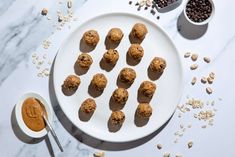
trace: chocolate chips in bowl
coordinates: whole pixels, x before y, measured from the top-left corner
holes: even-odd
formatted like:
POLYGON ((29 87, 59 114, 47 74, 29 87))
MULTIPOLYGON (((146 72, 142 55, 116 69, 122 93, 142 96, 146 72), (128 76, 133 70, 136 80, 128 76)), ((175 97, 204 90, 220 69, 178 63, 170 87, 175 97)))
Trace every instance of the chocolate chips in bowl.
POLYGON ((204 25, 208 23, 212 18, 214 14, 214 10, 215 10, 214 4, 212 0, 188 0, 184 9, 184 14, 186 18, 191 24, 198 25, 204 25))
POLYGON ((156 9, 160 12, 161 12, 161 13, 170 11, 178 7, 182 2, 182 0, 153 0, 153 7, 154 5, 156 9))

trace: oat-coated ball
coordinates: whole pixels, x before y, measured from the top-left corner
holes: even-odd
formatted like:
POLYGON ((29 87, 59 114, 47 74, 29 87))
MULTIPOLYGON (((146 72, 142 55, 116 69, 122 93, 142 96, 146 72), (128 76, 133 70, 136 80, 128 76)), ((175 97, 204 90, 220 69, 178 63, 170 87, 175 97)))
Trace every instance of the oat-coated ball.
POLYGON ((142 82, 139 88, 139 90, 144 96, 149 97, 151 98, 155 92, 156 88, 156 86, 153 82, 147 81, 143 81, 145 82, 142 82))
POLYGON ((140 103, 137 108, 137 115, 142 118, 149 118, 152 114, 152 107, 147 103, 140 103))
POLYGON ((93 62, 93 61, 92 57, 88 54, 87 53, 83 53, 79 55, 76 62, 80 67, 87 69, 90 67, 93 62))
POLYGON ((72 91, 72 92, 77 90, 77 89, 81 82, 79 77, 75 75, 69 75, 64 81, 63 86, 62 84, 62 88, 68 91, 72 91))
POLYGON ((115 43, 119 43, 122 39, 124 35, 121 29, 119 28, 112 28, 108 33, 107 37, 108 37, 109 40, 115 43))
POLYGON ((94 99, 89 98, 85 100, 81 105, 81 111, 87 113, 91 113, 95 111, 96 107, 96 103, 94 99))
POLYGON ((104 88, 105 88, 107 84, 107 80, 104 74, 100 73, 96 74, 95 74, 92 79, 91 83, 95 88, 96 89, 100 91, 104 90, 104 88))
POLYGON ((113 111, 111 115, 111 123, 115 125, 122 125, 125 120, 125 114, 121 111, 113 111))
POLYGON ((120 104, 125 104, 128 99, 129 95, 128 96, 128 91, 124 88, 117 88, 113 93, 112 95, 112 99, 116 102, 120 104))
POLYGON ((100 39, 98 32, 94 30, 90 30, 86 32, 83 34, 83 39, 87 45, 92 46, 96 46, 100 39))
POLYGON ((103 60, 112 65, 115 65, 117 62, 119 58, 119 54, 117 50, 111 49, 108 50, 108 51, 104 53, 103 58, 103 60))
POLYGON ((157 57, 155 57, 151 62, 149 67, 150 67, 151 70, 155 72, 163 72, 166 67, 166 62, 163 58, 157 57))
POLYGON ((131 33, 133 37, 138 39, 143 40, 148 32, 147 27, 142 23, 136 23, 133 27, 131 33))
POLYGON ((140 61, 144 54, 144 49, 139 45, 141 44, 131 44, 131 45, 128 50, 128 55, 135 60, 140 61))
POLYGON ((120 81, 124 82, 125 83, 132 84, 134 81, 136 77, 136 72, 131 68, 123 68, 120 73, 119 76, 120 81))

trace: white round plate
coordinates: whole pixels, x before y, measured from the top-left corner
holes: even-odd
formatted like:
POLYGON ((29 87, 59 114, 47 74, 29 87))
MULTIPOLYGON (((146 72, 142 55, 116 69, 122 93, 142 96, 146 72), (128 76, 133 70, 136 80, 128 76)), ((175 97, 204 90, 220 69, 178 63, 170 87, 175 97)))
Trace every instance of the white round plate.
POLYGON ((54 76, 53 74, 55 92, 59 103, 63 111, 73 124, 86 133, 94 137, 105 141, 116 142, 123 142, 132 141, 146 136, 152 133, 158 129, 170 118, 174 111, 181 95, 183 76, 181 64, 178 52, 174 44, 165 32, 159 26, 145 18, 135 15, 124 13, 109 13, 90 19, 76 28, 64 42, 61 47, 57 55, 54 66, 54 76), (150 103, 153 109, 153 113, 148 123, 142 127, 137 127, 134 122, 135 111, 138 104, 137 97, 137 93, 140 83, 145 80, 149 80, 147 73, 148 65, 155 56, 163 57, 167 62, 167 66, 163 74, 159 80, 155 81, 157 85, 157 89, 150 103), (76 93, 71 96, 65 96, 61 90, 61 86, 66 77, 71 74, 75 74, 74 69, 74 64, 80 52, 79 47, 80 40, 84 32, 91 29, 97 30, 100 36, 100 40, 95 50, 89 53, 93 59, 93 63, 87 74, 80 76, 81 83, 76 93), (125 67, 132 67, 137 72, 137 77, 135 81, 128 90, 129 94, 129 98, 125 106, 122 111, 125 113, 126 117, 125 121, 120 130, 114 133, 109 131, 107 123, 111 113, 109 106, 109 100, 113 92, 117 87, 116 80, 120 70, 125 67), (87 122, 80 121, 78 115, 78 111, 81 104, 85 99, 91 97, 88 92, 88 87, 93 75, 97 73, 104 73, 108 80, 108 83, 102 95, 96 98, 97 108, 90 120, 87 122), (119 51, 120 57, 118 62, 112 71, 108 72, 101 69, 99 63, 102 58, 103 54, 106 50, 104 44, 105 38, 109 30, 114 27, 120 27, 124 33, 124 36, 120 44, 116 49, 119 51), (130 45, 130 42, 128 36, 133 26, 136 22, 142 22, 148 27, 148 33, 142 44, 141 44, 145 51, 144 56, 139 64, 135 66, 129 66, 126 62, 126 53, 130 45))
POLYGON ((22 106, 24 101, 28 98, 32 97, 37 99, 42 102, 42 103, 44 106, 47 113, 49 122, 52 122, 53 115, 52 110, 52 108, 43 97, 36 93, 30 92, 25 94, 21 97, 16 105, 15 110, 16 120, 21 130, 28 136, 34 138, 41 138, 45 136, 48 132, 46 128, 42 129, 42 130, 37 132, 32 130, 27 127, 23 120, 22 113, 22 106))

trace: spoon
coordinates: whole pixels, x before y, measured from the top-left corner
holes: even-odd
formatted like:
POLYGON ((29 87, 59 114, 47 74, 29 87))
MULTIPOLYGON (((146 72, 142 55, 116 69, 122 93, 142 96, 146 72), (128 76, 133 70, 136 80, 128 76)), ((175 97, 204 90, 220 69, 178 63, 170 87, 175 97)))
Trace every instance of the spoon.
POLYGON ((63 149, 56 134, 54 130, 48 120, 45 114, 45 112, 42 112, 42 116, 48 127, 48 128, 52 135, 57 144, 60 149, 61 152, 63 152, 63 149))

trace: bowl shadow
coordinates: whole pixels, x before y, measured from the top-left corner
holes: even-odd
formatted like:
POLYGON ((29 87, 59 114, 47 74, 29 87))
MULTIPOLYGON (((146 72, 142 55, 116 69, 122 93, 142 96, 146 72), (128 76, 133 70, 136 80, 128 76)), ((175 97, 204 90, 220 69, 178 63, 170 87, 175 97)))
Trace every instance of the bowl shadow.
POLYGON ((134 60, 128 53, 127 51, 126 56, 126 61, 128 65, 133 66, 134 66, 140 63, 141 60, 134 60))
POLYGON ((102 58, 99 63, 101 69, 105 70, 105 71, 109 72, 116 66, 108 63, 102 58))
POLYGON ((137 127, 142 127, 146 125, 147 125, 148 122, 150 118, 145 118, 138 116, 137 112, 137 108, 135 112, 134 122, 137 127))
POLYGON ((131 32, 128 37, 129 37, 129 40, 131 44, 136 44, 134 43, 141 44, 144 39, 141 39, 135 38, 132 34, 131 32))
POLYGON ((125 105, 126 104, 121 104, 114 101, 112 97, 110 97, 109 104, 109 106, 110 110, 114 111, 118 111, 123 109, 125 105))
POLYGON ((150 67, 148 67, 147 71, 149 79, 153 81, 155 81, 159 79, 162 75, 164 71, 162 72, 155 72, 150 69, 150 67))
POLYGON ((88 72, 89 68, 83 68, 79 65, 78 65, 76 61, 74 64, 74 70, 75 74, 79 75, 80 76, 86 74, 88 72))
POLYGON ((123 142, 110 142, 98 139, 91 136, 85 133, 75 126, 69 119, 62 110, 59 104, 55 94, 54 87, 53 78, 54 62, 53 62, 51 70, 51 74, 49 78, 49 86, 50 100, 54 111, 58 119, 62 125, 67 131, 70 134, 76 139, 81 142, 87 145, 96 149, 106 150, 113 151, 118 151, 131 149, 139 146, 149 141, 156 136, 166 127, 170 120, 171 120, 172 116, 170 117, 168 121, 157 130, 149 135, 148 135, 144 137, 133 141, 123 142))
POLYGON ((88 87, 88 92, 91 97, 96 98, 100 96, 101 94, 102 96, 103 90, 98 90, 90 83, 88 87))
POLYGON ((179 15, 177 22, 177 29, 180 34, 185 38, 187 39, 194 40, 199 38, 203 36, 206 32, 208 28, 208 24, 202 25, 195 25, 190 23, 186 18, 183 12, 179 15))
POLYGON ((106 49, 106 50, 113 49, 117 48, 119 45, 121 41, 119 42, 114 42, 110 41, 110 39, 106 36, 105 40, 105 44, 104 42, 106 49))

